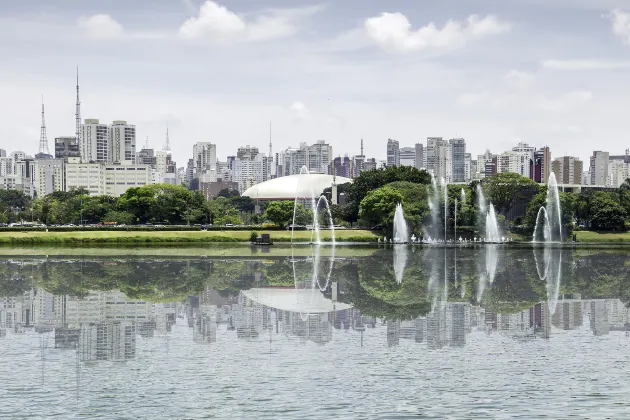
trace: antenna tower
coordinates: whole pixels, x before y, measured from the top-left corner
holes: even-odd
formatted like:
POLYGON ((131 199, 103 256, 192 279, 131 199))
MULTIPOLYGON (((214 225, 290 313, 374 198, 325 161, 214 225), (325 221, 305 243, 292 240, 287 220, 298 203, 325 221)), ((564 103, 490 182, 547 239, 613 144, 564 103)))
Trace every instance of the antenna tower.
POLYGON ((77 71, 76 78, 77 76, 76 93, 76 110, 75 114, 76 124, 76 139, 78 144, 80 145, 80 137, 81 121, 81 117, 80 106, 81 106, 79 94, 79 78, 78 65, 77 67, 77 71))
POLYGON ((144 149, 148 149, 149 147, 149 138, 147 135, 146 137, 144 149))
POLYGON ((361 151, 360 155, 363 156, 364 156, 364 150, 363 143, 363 139, 361 139, 361 151))
POLYGON ((169 133, 168 125, 167 124, 166 133, 166 140, 164 148, 165 151, 170 152, 171 152, 171 148, 170 144, 169 133))
POLYGON ((41 129, 38 154, 50 155, 49 151, 46 131, 45 116, 44 106, 43 99, 42 95, 42 107, 41 118, 42 116, 41 125, 41 129))

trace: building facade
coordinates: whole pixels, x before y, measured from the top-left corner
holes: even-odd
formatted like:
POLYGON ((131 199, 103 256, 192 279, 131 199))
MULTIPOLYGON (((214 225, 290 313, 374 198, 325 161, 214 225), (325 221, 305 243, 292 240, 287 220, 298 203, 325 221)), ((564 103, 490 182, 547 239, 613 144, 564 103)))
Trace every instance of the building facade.
POLYGON ((70 137, 66 136, 67 137, 61 137, 55 138, 55 159, 64 159, 70 157, 80 157, 81 153, 80 149, 79 142, 75 136, 70 137))
POLYGON ((387 146, 387 166, 401 166, 400 157, 400 152, 399 141, 392 139, 388 139, 387 146))
POLYGON ((109 129, 109 137, 108 141, 109 145, 108 159, 108 163, 135 164, 136 162, 136 130, 135 125, 130 125, 125 121, 119 120, 113 122, 109 129))
POLYGON ((558 184, 572 184, 570 185, 582 184, 583 162, 576 157, 564 156, 553 160, 552 165, 552 171, 556 178, 558 184))
POLYGON ((80 140, 81 160, 87 163, 92 162, 109 163, 109 126, 105 124, 101 124, 98 119, 86 119, 81 126, 80 140))
POLYGON ((608 168, 609 160, 609 153, 601 151, 594 151, 592 156, 590 158, 590 169, 591 181, 590 185, 594 185, 603 186, 607 185, 608 168))

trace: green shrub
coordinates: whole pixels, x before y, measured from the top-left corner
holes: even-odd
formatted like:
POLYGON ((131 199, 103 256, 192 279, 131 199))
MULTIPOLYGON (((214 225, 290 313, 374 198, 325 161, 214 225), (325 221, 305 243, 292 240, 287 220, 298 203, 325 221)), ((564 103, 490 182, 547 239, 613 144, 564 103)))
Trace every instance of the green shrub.
POLYGON ((258 237, 258 233, 256 231, 252 231, 250 234, 250 241, 255 243, 258 237))

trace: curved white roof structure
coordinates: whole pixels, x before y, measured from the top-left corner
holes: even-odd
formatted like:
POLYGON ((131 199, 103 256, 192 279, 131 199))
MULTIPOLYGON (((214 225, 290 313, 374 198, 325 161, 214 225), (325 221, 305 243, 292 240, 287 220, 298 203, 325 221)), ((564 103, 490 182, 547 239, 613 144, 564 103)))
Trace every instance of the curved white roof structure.
MULTIPOLYGON (((270 200, 268 201, 280 200, 309 199, 314 196, 317 197, 322 193, 324 189, 331 187, 333 183, 333 176, 322 174, 300 174, 276 178, 253 186, 245 191, 242 195, 257 200, 270 200)), ((352 181, 351 179, 337 176, 336 181, 337 185, 344 184, 352 181)))

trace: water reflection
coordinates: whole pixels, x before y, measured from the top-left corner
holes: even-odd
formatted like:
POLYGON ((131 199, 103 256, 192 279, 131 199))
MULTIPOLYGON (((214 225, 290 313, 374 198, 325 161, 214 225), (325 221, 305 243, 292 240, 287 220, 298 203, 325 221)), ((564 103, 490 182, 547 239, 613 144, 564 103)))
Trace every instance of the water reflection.
POLYGON ((62 260, 25 258, 1 261, 0 267, 0 312, 0 339, 37 333, 42 358, 51 347, 54 351, 74 350, 80 362, 125 361, 137 359, 139 342, 169 336, 176 325, 188 328, 193 343, 214 343, 230 335, 249 341, 267 340, 274 335, 322 344, 335 340, 334 331, 352 331, 360 335, 362 346, 366 329, 380 330, 388 346, 396 346, 406 339, 433 349, 466 346, 468 335, 478 332, 489 336, 496 333, 513 338, 551 338, 566 331, 588 329, 595 337, 630 329, 628 308, 630 285, 626 266, 630 263, 630 255, 621 253, 582 251, 548 247, 513 249, 494 245, 468 249, 446 248, 410 249, 404 246, 375 250, 367 257, 335 257, 335 250, 323 258, 319 245, 312 248, 310 257, 266 257, 262 259, 194 259, 138 260, 130 259, 62 260))

